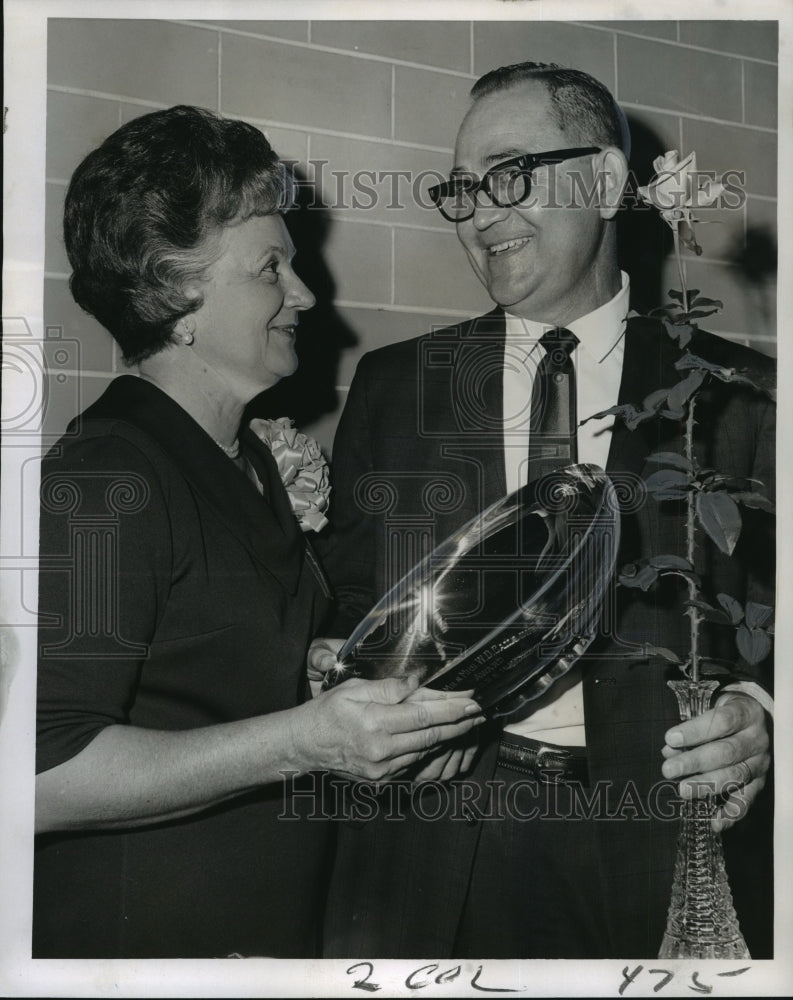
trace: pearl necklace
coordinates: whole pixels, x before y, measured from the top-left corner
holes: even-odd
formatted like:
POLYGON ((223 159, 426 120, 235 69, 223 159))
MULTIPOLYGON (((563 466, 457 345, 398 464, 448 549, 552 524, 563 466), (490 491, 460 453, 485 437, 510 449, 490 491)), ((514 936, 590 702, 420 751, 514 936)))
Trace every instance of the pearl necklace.
POLYGON ((231 459, 236 459, 239 455, 240 446, 239 445, 239 439, 235 438, 231 445, 226 445, 213 437, 212 439, 217 446, 231 459))

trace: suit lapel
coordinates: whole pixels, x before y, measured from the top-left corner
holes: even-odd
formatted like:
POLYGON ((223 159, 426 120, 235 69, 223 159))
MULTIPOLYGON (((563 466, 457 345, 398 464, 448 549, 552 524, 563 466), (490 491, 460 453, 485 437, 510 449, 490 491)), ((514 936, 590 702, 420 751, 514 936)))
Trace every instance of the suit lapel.
POLYGON ((458 439, 454 446, 455 453, 466 459, 471 468, 479 471, 474 513, 495 502, 506 494, 506 481, 503 436, 503 375, 505 331, 505 314, 499 306, 487 314, 476 318, 460 328, 460 340, 452 383, 452 397, 449 412, 453 414, 454 430, 458 439))
POLYGON ((301 565, 302 537, 279 479, 275 463, 265 446, 246 427, 240 435, 242 447, 256 469, 264 488, 262 497, 242 471, 230 461, 190 415, 160 389, 143 379, 125 375, 115 380, 101 398, 85 412, 86 418, 107 419, 130 424, 142 431, 159 447, 215 512, 227 528, 264 567, 292 594, 296 589, 301 565))
MULTIPOLYGON (((647 395, 656 389, 672 385, 680 379, 674 365, 680 353, 676 345, 666 333, 661 323, 642 317, 631 317, 627 323, 624 361, 617 404, 632 403, 639 406, 647 395)), ((663 438, 675 437, 679 426, 673 421, 652 419, 641 424, 634 430, 629 430, 622 420, 615 420, 607 465, 608 470, 640 474, 650 453, 659 448, 663 438)))

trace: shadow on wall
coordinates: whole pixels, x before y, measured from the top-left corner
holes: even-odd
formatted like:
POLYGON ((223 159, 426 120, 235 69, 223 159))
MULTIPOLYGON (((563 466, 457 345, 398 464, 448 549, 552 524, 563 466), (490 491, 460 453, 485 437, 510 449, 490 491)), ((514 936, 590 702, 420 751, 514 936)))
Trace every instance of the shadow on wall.
POLYGON ((759 330, 775 333, 774 325, 775 285, 777 270, 777 243, 774 234, 767 227, 748 227, 744 243, 737 242, 730 250, 729 258, 750 306, 751 313, 757 316, 759 330))
POLYGON ((302 176, 296 172, 299 188, 296 206, 284 216, 297 252, 295 260, 296 271, 315 296, 316 306, 300 315, 297 339, 298 368, 296 372, 255 398, 247 407, 247 418, 288 416, 293 419, 297 427, 302 428, 337 410, 339 403, 337 391, 339 362, 343 352, 357 344, 356 336, 334 307, 335 283, 323 257, 323 248, 332 225, 329 209, 319 201, 313 185, 307 184, 302 176))
POLYGON ((631 172, 631 188, 626 193, 625 206, 618 217, 619 266, 631 276, 631 307, 642 314, 666 302, 668 289, 663 288, 663 262, 674 246, 671 229, 661 218, 659 213, 640 202, 635 192, 638 186, 647 185, 654 174, 653 161, 666 150, 656 133, 640 122, 628 116, 632 147, 629 164, 631 172))
MULTIPOLYGON (((668 301, 668 288, 664 287, 663 264, 673 252, 672 230, 661 218, 659 212, 637 203, 636 187, 648 184, 654 174, 653 161, 666 150, 658 135, 645 125, 629 116, 632 144, 630 163, 633 190, 628 192, 625 209, 619 213, 618 224, 619 265, 631 276, 631 306, 642 314, 668 301)), ((726 258, 736 285, 736 291, 748 300, 751 312, 757 316, 759 331, 773 331, 774 284, 777 270, 777 246, 775 236, 766 227, 752 227, 747 230, 745 240, 738 239, 727 252, 726 258)))

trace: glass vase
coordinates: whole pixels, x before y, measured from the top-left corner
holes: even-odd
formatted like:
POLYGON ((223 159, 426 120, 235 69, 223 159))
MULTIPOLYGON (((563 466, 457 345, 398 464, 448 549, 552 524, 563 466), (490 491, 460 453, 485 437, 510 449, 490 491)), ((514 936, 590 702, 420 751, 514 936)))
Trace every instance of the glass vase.
MULTIPOLYGON (((711 819, 716 806, 710 796, 683 801, 681 822, 667 924, 658 958, 742 959, 751 957, 740 930, 728 882, 720 834, 711 829, 711 819)), ((716 681, 673 680, 667 683, 677 697, 682 721, 686 721, 705 712, 718 685, 716 681)))

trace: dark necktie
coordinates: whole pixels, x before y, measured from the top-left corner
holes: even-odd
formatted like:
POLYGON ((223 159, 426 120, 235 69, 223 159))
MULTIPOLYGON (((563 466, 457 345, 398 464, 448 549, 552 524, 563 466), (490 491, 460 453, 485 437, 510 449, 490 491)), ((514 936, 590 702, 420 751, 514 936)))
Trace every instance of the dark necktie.
POLYGON ((545 333, 540 341, 545 353, 538 367, 532 389, 528 481, 532 481, 551 471, 577 462, 577 416, 575 371, 571 355, 579 341, 575 334, 564 328, 553 328, 545 333))

